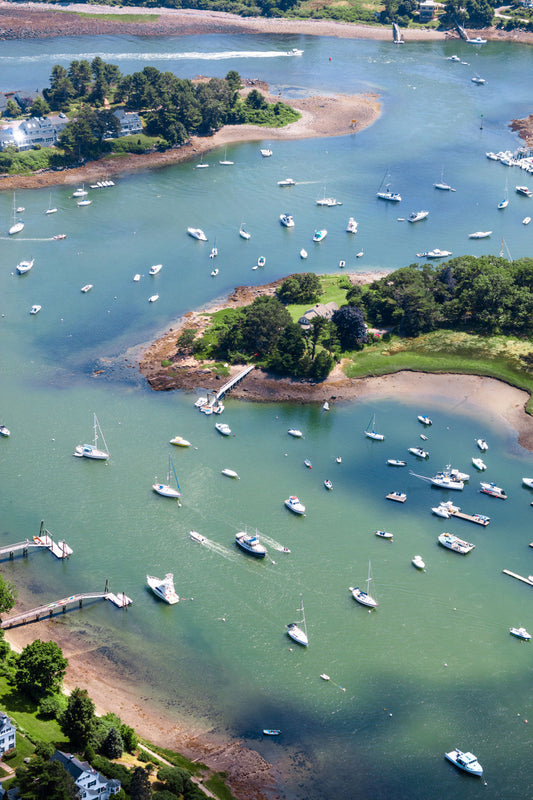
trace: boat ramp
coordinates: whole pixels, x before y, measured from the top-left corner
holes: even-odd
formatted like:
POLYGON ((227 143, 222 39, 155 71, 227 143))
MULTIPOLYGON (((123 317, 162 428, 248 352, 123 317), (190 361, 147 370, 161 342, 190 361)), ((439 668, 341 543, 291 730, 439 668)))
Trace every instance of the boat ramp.
POLYGON ((62 539, 56 543, 52 538, 49 531, 44 528, 44 521, 41 521, 40 531, 38 536, 34 536, 31 540, 27 538, 23 541, 0 547, 0 561, 3 557, 8 556, 10 560, 14 560, 15 554, 20 553, 26 558, 30 548, 46 548, 58 559, 68 558, 73 552, 69 545, 62 539))

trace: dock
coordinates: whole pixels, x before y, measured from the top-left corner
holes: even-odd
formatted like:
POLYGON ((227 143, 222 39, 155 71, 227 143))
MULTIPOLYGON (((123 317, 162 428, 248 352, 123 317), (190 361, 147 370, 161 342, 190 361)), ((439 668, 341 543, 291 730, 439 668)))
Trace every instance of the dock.
POLYGON ((255 368, 254 365, 249 365, 227 382, 220 389, 209 402, 210 405, 216 405, 225 395, 228 392, 238 383, 242 380, 255 368))
POLYGON ((502 572, 507 575, 524 583, 528 585, 533 586, 533 581, 528 578, 530 577, 525 577, 503 568, 502 572))
POLYGON ((74 552, 65 541, 61 540, 56 543, 51 536, 49 531, 44 528, 44 521, 41 521, 40 531, 38 536, 8 545, 0 547, 0 560, 5 556, 9 556, 10 561, 14 559, 16 553, 21 553, 23 557, 27 557, 30 548, 47 548, 56 558, 61 559, 67 558, 74 552))
POLYGON ((490 522, 490 518, 484 515, 478 514, 473 515, 467 514, 458 510, 448 509, 449 515, 461 519, 480 525, 484 527, 488 526, 490 522))
POLYGON ((405 494, 398 492, 393 492, 386 495, 386 499, 388 499, 397 502, 403 503, 405 502, 407 498, 405 494))

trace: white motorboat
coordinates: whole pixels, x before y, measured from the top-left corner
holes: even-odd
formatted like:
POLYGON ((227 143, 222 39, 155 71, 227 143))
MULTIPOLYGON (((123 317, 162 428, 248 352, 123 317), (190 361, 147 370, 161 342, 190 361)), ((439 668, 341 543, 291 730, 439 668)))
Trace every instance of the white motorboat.
POLYGON ((197 408, 201 408, 207 404, 208 400, 208 398, 204 396, 199 396, 193 405, 197 408))
POLYGON ((492 482, 480 482, 480 492, 488 495, 494 497, 501 499, 507 499, 507 495, 503 489, 492 482))
POLYGON ((347 224, 346 228, 346 232, 354 234, 356 234, 358 230, 358 224, 354 217, 350 217, 347 224))
POLYGON ((211 272, 210 274, 212 277, 216 277, 219 273, 219 269, 218 268, 214 268, 211 272))
POLYGON ((399 491, 393 491, 386 495, 386 499, 397 502, 401 503, 405 503, 407 499, 407 494, 399 491))
POLYGON ((33 315, 35 315, 39 313, 42 308, 42 306, 37 304, 33 304, 30 310, 30 314, 33 315))
POLYGON ((198 228, 188 227, 187 232, 191 237, 201 241, 207 241, 207 237, 202 229, 198 228))
POLYGON ((438 248, 434 248, 433 250, 427 252, 425 257, 434 259, 447 257, 452 255, 452 251, 442 250, 438 248))
POLYGON ((133 280, 135 282, 139 282, 141 277, 142 276, 138 273, 134 275, 133 280))
POLYGON ((161 264, 157 264, 152 266, 151 266, 149 271, 149 275, 153 276, 158 274, 161 270, 163 265, 161 264))
POLYGON ((479 449, 484 452, 488 450, 488 445, 487 443, 484 439, 480 438, 476 440, 476 443, 479 449))
POLYGON ((292 640, 301 645, 307 647, 309 643, 302 596, 301 597, 299 610, 301 619, 296 622, 291 623, 286 626, 286 630, 288 635, 292 640))
POLYGON ((163 579, 160 579, 154 576, 147 575, 146 578, 147 583, 152 592, 159 598, 171 605, 178 603, 180 599, 175 590, 172 573, 167 573, 163 579))
POLYGON ((459 537, 447 532, 442 532, 438 538, 438 542, 444 547, 460 554, 466 554, 475 548, 475 545, 459 538, 459 537))
POLYGON ((428 217, 430 211, 424 210, 419 211, 411 213, 408 218, 408 222, 413 223, 420 221, 428 217))
POLYGON ((415 555, 412 559, 411 563, 418 569, 423 570, 425 569, 425 563, 420 555, 415 555))
MULTIPOLYGON (((452 751, 445 753, 445 758, 459 768, 464 771, 477 777, 482 777, 483 773, 483 769, 473 754, 468 752, 463 752, 457 748, 452 751)), ((472 42, 474 40, 467 40, 472 42)))
POLYGON ((303 55, 303 50, 295 48, 290 49, 292 50, 287 51, 287 55, 290 56, 299 56, 303 55))
POLYGON ((385 437, 384 435, 376 432, 375 429, 375 413, 370 420, 364 432, 365 436, 374 440, 383 441, 385 437))
POLYGON ((531 640, 531 636, 526 629, 522 626, 518 627, 512 627, 508 630, 510 630, 510 634, 520 639, 527 641, 531 640))
POLYGON ((483 471, 487 469, 486 465, 482 459, 476 457, 472 457, 472 463, 477 470, 483 471))
POLYGON ((259 267, 261 268, 265 266, 266 262, 266 258, 263 256, 262 256, 258 258, 257 263, 257 267, 259 267))
POLYGON ((280 216, 280 223, 284 226, 289 228, 290 227, 294 227, 295 224, 292 215, 286 213, 282 213, 280 216))
POLYGON ((221 470, 221 474, 225 476, 229 477, 233 479, 240 479, 240 477, 236 471, 229 468, 224 468, 221 470))
POLYGON ((94 412, 93 417, 93 444, 76 445, 74 455, 78 457, 83 457, 95 460, 107 460, 110 456, 108 448, 96 415, 94 412), (105 450, 98 447, 98 441, 99 437, 103 442, 105 450))
POLYGON ((324 197, 316 200, 316 205, 320 206, 331 207, 342 205, 342 202, 334 198, 324 196, 324 197))
POLYGON ((522 484, 527 487, 533 489, 533 478, 522 477, 522 484))
POLYGON ((326 400, 323 405, 321 410, 328 411, 330 410, 329 402, 326 400))
POLYGON ((181 447, 190 447, 191 443, 183 437, 179 435, 174 436, 170 441, 171 444, 181 447))
POLYGON ((80 207, 85 207, 90 205, 91 203, 92 205, 92 200, 88 199, 84 199, 77 202, 77 206, 80 207))
POLYGON ((391 466, 400 467, 406 466, 407 462, 402 460, 396 459, 387 459, 387 464, 391 466))
POLYGON ((302 438, 303 434, 301 430, 293 428, 291 428, 287 431, 289 435, 295 438, 302 438))
POLYGON ((192 540, 197 542, 203 544, 207 542, 207 537, 203 536, 203 535, 196 531, 190 531, 189 535, 192 540))
POLYGON ((0 425, 0 435, 5 437, 9 437, 10 435, 10 430, 5 425, 1 424, 0 425))
POLYGON ((267 552, 265 547, 261 544, 256 536, 247 534, 247 532, 240 532, 236 534, 235 539, 237 545, 246 552, 258 558, 264 558, 267 552))
POLYGON ((460 62, 460 58, 456 55, 455 54, 446 58, 449 60, 455 62, 460 62))
POLYGON ((445 470, 439 472, 434 476, 430 478, 430 481, 433 486, 450 490, 455 490, 462 491, 464 488, 464 481, 459 479, 451 473, 450 465, 448 465, 445 470))
POLYGON ((476 45, 480 45, 484 44, 488 41, 487 40, 482 38, 478 36, 479 37, 469 38, 466 39, 467 43, 473 44, 476 45))
POLYGON ((271 157, 273 153, 273 151, 269 148, 261 148, 260 151, 261 156, 265 158, 267 157, 271 157))
POLYGON ((428 458, 429 454, 429 452, 424 450, 420 447, 412 447, 408 448, 408 450, 411 454, 419 458, 424 458, 422 459, 428 458))
POLYGON ((244 223, 242 223, 240 227, 239 232, 240 237, 246 240, 250 239, 251 238, 251 234, 245 229, 244 223))
POLYGON ((368 575, 366 583, 366 592, 358 587, 350 587, 350 591, 354 599, 361 604, 370 608, 375 608, 379 605, 376 599, 369 594, 369 589, 372 578, 371 571, 371 564, 369 560, 368 575))
POLYGON ((393 533, 387 531, 377 530, 376 529, 375 534, 375 535, 380 538, 390 540, 388 541, 393 541, 393 533))
POLYGON ((508 206, 509 202, 508 198, 506 198, 499 203, 498 203, 497 207, 499 210, 503 210, 504 209, 508 206))
POLYGON ((14 235, 22 231, 24 227, 24 222, 17 219, 16 196, 14 192, 13 199, 13 221, 8 231, 9 235, 14 235))
POLYGON ((479 231, 469 234, 469 238, 472 239, 482 239, 490 237, 492 233, 492 231, 479 231))
POLYGON ((523 196, 527 197, 531 197, 533 193, 532 192, 527 186, 521 186, 517 185, 515 188, 517 193, 523 196))
POLYGON ((174 465, 169 454, 169 460, 167 476, 167 484, 159 483, 152 484, 152 488, 154 492, 162 496, 173 499, 178 499, 181 495, 181 493, 174 465), (171 473, 173 473, 176 484, 176 489, 171 484, 171 473))
POLYGON ((438 507, 432 507, 432 512, 437 516, 448 519, 455 513, 460 511, 460 507, 454 505, 452 501, 441 501, 438 507))
POLYGON ((231 429, 227 423, 219 422, 215 424, 215 428, 221 435, 226 436, 230 436, 231 434, 231 429))
POLYGON ((482 85, 486 82, 484 78, 483 78, 478 75, 476 75, 471 78, 471 81, 478 85, 482 85))
POLYGON ((316 242, 320 242, 327 237, 327 230, 325 229, 318 229, 314 231, 313 237, 313 241, 316 242))
POLYGON ((277 185, 281 187, 285 187, 292 186, 296 185, 296 181, 295 181, 291 178, 287 178, 277 182, 277 185))
POLYGON ((329 479, 325 479, 324 482, 324 487, 328 490, 332 490, 333 488, 333 484, 331 480, 329 479))
POLYGON ((34 264, 34 259, 29 260, 24 260, 18 263, 16 269, 19 275, 25 274, 31 270, 34 264))
POLYGON ((426 415, 418 415, 417 417, 418 421, 424 425, 429 426, 433 425, 432 424, 432 420, 426 415))
POLYGON ((303 259, 307 259, 308 255, 308 253, 303 247, 300 251, 300 258, 303 259))
POLYGON ((155 294, 151 296, 150 296, 148 300, 148 302, 153 303, 157 302, 159 298, 159 294, 155 294))
POLYGON ((81 186, 83 187, 79 187, 73 192, 72 197, 84 197, 88 195, 88 191, 84 189, 84 185, 81 186))
POLYGON ((522 224, 527 225, 531 222, 531 217, 527 216, 523 219, 522 224))
POLYGON ((296 514, 299 515, 305 515, 306 506, 302 504, 297 496, 291 496, 284 501, 285 506, 296 514))
POLYGON ((93 288, 93 284, 86 284, 81 288, 81 292, 83 293, 87 293, 88 292, 93 288))

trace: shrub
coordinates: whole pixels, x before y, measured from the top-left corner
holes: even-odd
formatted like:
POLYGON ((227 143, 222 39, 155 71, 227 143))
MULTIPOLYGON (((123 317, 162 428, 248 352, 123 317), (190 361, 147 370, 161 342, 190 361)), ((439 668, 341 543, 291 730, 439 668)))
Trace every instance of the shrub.
POLYGON ((161 366, 164 367, 166 367, 171 366, 172 362, 171 360, 167 359, 163 359, 161 362, 161 366))

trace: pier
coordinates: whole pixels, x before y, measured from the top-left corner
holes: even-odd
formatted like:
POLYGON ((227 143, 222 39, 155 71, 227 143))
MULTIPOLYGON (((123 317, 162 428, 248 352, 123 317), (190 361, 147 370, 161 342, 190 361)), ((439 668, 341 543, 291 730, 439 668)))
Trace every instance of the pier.
POLYGON ((459 510, 453 510, 448 507, 448 512, 450 516, 456 517, 473 523, 481 525, 485 527, 489 525, 490 521, 489 517, 479 514, 471 515, 464 513, 459 510))
POLYGON ((525 577, 515 573, 507 569, 503 569, 502 572, 507 575, 524 583, 528 585, 533 586, 533 581, 529 577, 525 577))
POLYGON ((242 380, 254 369, 254 365, 249 365, 227 382, 220 389, 209 401, 209 405, 213 406, 217 404, 224 396, 228 392, 238 383, 242 380))
POLYGON ((16 553, 20 553, 26 558, 30 548, 46 548, 58 559, 68 558, 73 552, 66 542, 61 540, 56 543, 52 538, 49 531, 44 528, 44 522, 42 519, 40 527, 39 535, 34 537, 30 540, 28 538, 20 542, 0 547, 0 561, 4 556, 9 556, 10 561, 14 559, 16 553))
POLYGON ((116 606, 120 608, 125 608, 132 603, 132 600, 123 593, 117 594, 110 592, 107 580, 104 592, 92 592, 78 593, 66 598, 39 606, 39 607, 21 613, 4 620, 0 624, 0 628, 6 629, 32 622, 36 622, 46 619, 51 619, 60 611, 65 614, 69 607, 78 604, 78 608, 81 609, 84 601, 101 599, 108 600, 116 606))

